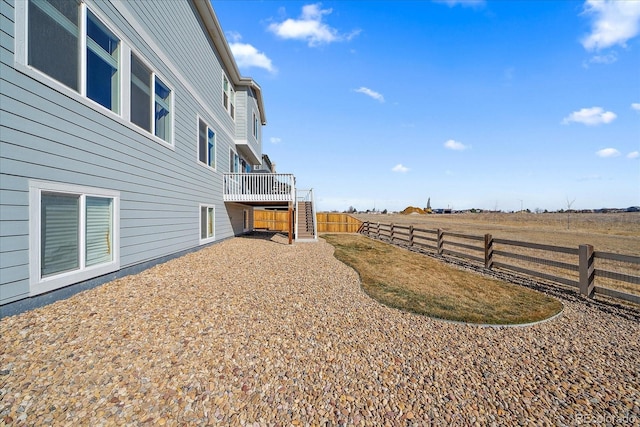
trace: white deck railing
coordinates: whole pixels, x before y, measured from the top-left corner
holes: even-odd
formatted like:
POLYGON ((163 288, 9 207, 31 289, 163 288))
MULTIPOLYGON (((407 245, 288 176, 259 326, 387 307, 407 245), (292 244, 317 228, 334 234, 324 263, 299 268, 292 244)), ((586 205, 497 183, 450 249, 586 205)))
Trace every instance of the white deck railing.
POLYGON ((295 202, 295 177, 291 174, 247 173, 228 173, 224 175, 224 189, 223 200, 230 202, 295 202))

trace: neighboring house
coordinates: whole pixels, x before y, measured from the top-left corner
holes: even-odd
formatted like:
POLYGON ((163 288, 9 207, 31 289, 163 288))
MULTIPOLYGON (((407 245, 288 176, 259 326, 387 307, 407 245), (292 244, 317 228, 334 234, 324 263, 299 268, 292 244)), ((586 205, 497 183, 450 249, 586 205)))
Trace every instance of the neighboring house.
POLYGON ((276 167, 275 163, 272 163, 268 155, 264 154, 262 156, 262 163, 258 165, 254 165, 254 172, 265 173, 276 173, 276 171, 275 167, 276 167))
POLYGON ((262 161, 261 126, 266 124, 261 88, 254 80, 241 76, 209 0, 160 1, 72 0, 1 0, 0 154, 0 317, 28 309, 147 267, 214 242, 250 231, 254 204, 278 203, 294 207, 296 192, 292 175, 245 174, 262 161), (250 195, 244 177, 262 175, 289 185, 290 193, 270 196, 259 179, 250 195))

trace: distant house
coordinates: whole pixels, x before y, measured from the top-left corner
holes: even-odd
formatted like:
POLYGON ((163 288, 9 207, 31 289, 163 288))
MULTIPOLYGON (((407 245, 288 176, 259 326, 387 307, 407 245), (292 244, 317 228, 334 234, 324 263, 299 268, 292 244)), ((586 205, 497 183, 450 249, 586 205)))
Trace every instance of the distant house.
POLYGON ((210 1, 4 0, 0 12, 2 79, 0 99, 0 315, 29 308, 207 245, 251 230, 254 206, 275 203, 294 209, 296 200, 295 178, 290 174, 252 174, 253 166, 263 164, 261 129, 266 122, 261 88, 254 80, 241 76, 210 1))

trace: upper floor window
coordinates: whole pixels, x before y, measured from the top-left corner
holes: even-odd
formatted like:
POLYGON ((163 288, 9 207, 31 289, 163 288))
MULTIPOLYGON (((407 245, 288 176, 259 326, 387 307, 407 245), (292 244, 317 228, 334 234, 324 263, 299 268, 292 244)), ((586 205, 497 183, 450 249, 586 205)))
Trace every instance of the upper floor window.
POLYGON ((259 125, 258 118, 255 112, 253 114, 253 135, 256 140, 258 140, 259 134, 259 125))
POLYGON ((155 75, 155 108, 154 112, 155 116, 154 121, 154 134, 165 141, 170 142, 171 138, 171 109, 172 111, 171 102, 171 90, 155 75))
POLYGON ((230 167, 229 169, 230 173, 237 173, 241 172, 240 169, 240 159, 237 153, 232 150, 230 150, 230 167))
POLYGON ((131 55, 130 100, 131 122, 162 139, 167 142, 171 143, 172 125, 172 90, 154 73, 146 66, 142 60, 132 53, 131 55))
POLYGON ((100 18, 98 11, 92 11, 83 0, 26 0, 16 3, 16 46, 24 46, 26 49, 16 49, 17 64, 28 66, 25 71, 35 78, 48 84, 48 78, 60 83, 60 89, 72 95, 77 92, 82 98, 82 102, 96 109, 98 105, 110 110, 124 120, 132 123, 173 146, 174 97, 172 88, 135 54, 127 54, 131 50, 113 28, 112 24, 100 18), (85 101, 89 98, 93 103, 85 101))
POLYGON ((216 168, 216 142, 215 133, 203 120, 199 119, 198 128, 198 151, 199 161, 213 168, 216 168))
POLYGON ((130 96, 130 106, 131 122, 151 133, 152 130, 151 125, 151 91, 153 76, 151 71, 142 61, 132 54, 131 57, 131 73, 130 96))
POLYGON ((120 113, 120 40, 89 10, 86 14, 86 21, 81 24, 83 5, 74 0, 29 0, 28 27, 28 46, 27 63, 70 88, 89 98, 115 113, 120 113))
POLYGON ((235 92, 227 77, 223 73, 223 105, 225 109, 230 115, 231 117, 235 119, 235 92))

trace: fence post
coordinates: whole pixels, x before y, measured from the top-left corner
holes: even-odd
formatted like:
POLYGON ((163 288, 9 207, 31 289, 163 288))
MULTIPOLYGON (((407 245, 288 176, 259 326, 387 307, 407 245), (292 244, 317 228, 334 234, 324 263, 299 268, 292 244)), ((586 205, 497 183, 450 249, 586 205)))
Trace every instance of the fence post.
POLYGON ((390 225, 390 239, 391 243, 393 243, 394 235, 394 225, 392 222, 390 225))
POLYGON ((409 246, 412 247, 414 243, 414 230, 413 225, 410 225, 409 230, 409 246))
POLYGON ((442 229, 437 229, 437 249, 438 255, 442 255, 443 253, 444 237, 444 233, 442 229))
POLYGON ((594 281, 595 276, 594 273, 594 249, 592 245, 579 245, 579 282, 580 294, 589 298, 593 298, 595 282, 594 281))
POLYGON ((493 265, 493 239, 491 234, 484 234, 484 243, 485 265, 485 269, 492 269, 493 265))
POLYGON ((380 223, 378 222, 377 225, 376 236, 379 240, 380 236, 380 223))

